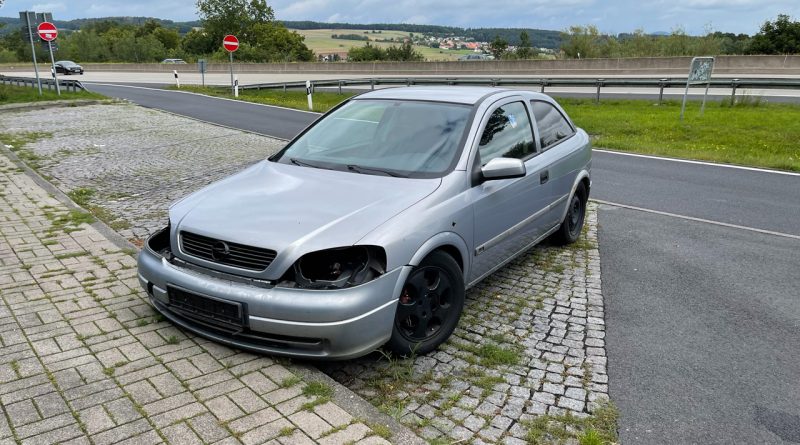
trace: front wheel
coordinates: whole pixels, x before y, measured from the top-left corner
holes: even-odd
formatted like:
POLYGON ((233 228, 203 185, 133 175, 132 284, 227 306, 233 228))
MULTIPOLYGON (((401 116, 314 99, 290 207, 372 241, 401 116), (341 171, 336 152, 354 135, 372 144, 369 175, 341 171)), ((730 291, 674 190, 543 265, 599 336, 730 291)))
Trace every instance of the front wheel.
POLYGON ((411 354, 424 354, 435 349, 450 337, 460 318, 465 298, 465 287, 461 270, 457 262, 449 255, 440 251, 435 251, 428 256, 411 272, 404 285, 399 299, 391 337, 387 345, 390 350, 403 356, 411 354))
POLYGON ((588 194, 584 184, 580 183, 570 200, 566 216, 561 225, 553 235, 553 240, 558 244, 564 245, 574 243, 580 236, 584 224, 588 194))

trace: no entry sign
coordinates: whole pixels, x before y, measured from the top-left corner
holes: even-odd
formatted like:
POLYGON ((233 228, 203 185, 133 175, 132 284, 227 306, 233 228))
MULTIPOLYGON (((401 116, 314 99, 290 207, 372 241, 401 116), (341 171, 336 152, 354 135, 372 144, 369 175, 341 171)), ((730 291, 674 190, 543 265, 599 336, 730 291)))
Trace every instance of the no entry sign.
POLYGON ((57 29, 53 23, 49 22, 43 22, 38 25, 37 32, 39 36, 42 40, 50 42, 56 39, 58 34, 57 29))
POLYGON ((233 52, 237 50, 239 46, 239 41, 237 37, 233 35, 226 35, 223 40, 223 45, 224 49, 230 52, 233 52))

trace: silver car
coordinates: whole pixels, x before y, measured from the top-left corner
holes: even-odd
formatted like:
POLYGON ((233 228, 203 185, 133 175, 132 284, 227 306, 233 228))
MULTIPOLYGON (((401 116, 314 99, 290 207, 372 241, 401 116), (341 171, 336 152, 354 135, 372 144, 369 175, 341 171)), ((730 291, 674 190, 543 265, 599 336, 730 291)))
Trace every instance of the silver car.
POLYGON ((459 321, 467 289, 548 236, 563 244, 575 241, 581 234, 590 186, 591 147, 587 133, 575 127, 561 107, 548 96, 532 92, 478 87, 412 87, 377 90, 349 99, 319 119, 275 155, 172 204, 167 227, 148 239, 138 258, 139 279, 156 309, 178 326, 226 345, 273 354, 315 358, 353 358, 385 345, 399 354, 430 352, 449 337, 459 321))

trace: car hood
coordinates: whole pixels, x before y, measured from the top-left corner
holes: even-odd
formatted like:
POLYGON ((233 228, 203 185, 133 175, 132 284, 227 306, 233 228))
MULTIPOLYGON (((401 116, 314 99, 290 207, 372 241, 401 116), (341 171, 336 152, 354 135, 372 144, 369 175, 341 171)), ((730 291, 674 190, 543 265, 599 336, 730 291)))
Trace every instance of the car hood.
POLYGON ((170 210, 170 220, 178 231, 186 231, 227 241, 275 250, 279 253, 276 262, 292 262, 304 253, 327 248, 352 245, 383 223, 435 191, 441 183, 441 179, 411 179, 318 169, 263 161, 241 172, 207 187, 176 203, 170 210))

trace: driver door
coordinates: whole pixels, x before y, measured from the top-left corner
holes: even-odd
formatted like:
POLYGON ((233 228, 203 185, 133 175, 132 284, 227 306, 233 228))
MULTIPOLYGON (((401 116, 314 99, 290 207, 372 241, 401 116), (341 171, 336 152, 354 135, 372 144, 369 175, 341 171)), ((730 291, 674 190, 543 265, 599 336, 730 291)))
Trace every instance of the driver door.
POLYGON ((474 282, 493 270, 514 254, 530 245, 546 231, 536 219, 548 205, 541 186, 548 181, 547 166, 542 164, 537 156, 538 148, 527 104, 522 99, 512 98, 503 101, 488 111, 483 120, 483 129, 474 163, 481 167, 492 159, 498 157, 520 158, 525 162, 526 173, 525 177, 495 180, 480 180, 472 187, 474 222, 473 253, 474 257, 470 282, 474 282))

